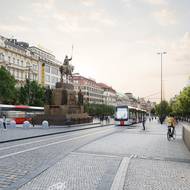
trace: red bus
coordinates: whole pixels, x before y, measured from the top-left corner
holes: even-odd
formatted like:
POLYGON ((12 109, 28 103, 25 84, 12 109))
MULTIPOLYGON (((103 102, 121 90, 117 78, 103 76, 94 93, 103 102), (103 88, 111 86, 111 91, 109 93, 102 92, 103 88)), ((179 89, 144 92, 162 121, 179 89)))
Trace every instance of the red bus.
POLYGON ((0 104, 0 116, 5 115, 6 115, 7 119, 10 120, 15 120, 16 124, 23 124, 24 121, 31 121, 33 115, 39 114, 43 114, 44 112, 44 107, 27 106, 25 105, 10 105, 0 104))

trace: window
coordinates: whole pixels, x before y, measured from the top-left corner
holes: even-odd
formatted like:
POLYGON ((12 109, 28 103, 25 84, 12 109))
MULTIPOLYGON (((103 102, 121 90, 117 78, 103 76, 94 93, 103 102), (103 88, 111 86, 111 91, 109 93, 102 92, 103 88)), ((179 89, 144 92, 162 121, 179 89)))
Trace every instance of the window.
POLYGON ((4 60, 4 54, 2 53, 0 53, 0 60, 4 60))
POLYGON ((49 65, 45 65, 45 72, 50 73, 50 66, 49 65))
POLYGON ((17 61, 18 66, 20 63, 18 58, 17 61))
POLYGON ((37 65, 35 63, 33 66, 33 70, 37 71, 37 65))
POLYGON ((11 63, 11 57, 9 55, 8 60, 8 62, 11 63))
POLYGON ((21 79, 25 78, 23 76, 23 72, 21 72, 21 79))
POLYGON ((15 58, 13 58, 13 64, 15 64, 15 58))
POLYGON ((53 73, 51 74, 58 75, 58 69, 53 67, 52 66, 51 73, 53 73))
POLYGON ((50 77, 51 76, 47 75, 46 75, 45 79, 46 77, 46 82, 50 82, 50 77))
POLYGON ((21 66, 25 66, 23 64, 23 60, 21 60, 21 66))

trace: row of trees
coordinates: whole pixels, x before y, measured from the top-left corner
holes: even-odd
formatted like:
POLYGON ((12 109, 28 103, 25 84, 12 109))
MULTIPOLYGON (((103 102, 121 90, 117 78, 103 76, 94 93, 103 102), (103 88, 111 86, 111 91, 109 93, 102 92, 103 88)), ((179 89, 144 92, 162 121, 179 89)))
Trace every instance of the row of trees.
POLYGON ((173 97, 169 102, 165 101, 162 101, 159 105, 158 103, 152 111, 152 113, 156 113, 159 117, 164 116, 170 114, 171 114, 182 117, 189 117, 190 115, 190 87, 187 87, 183 89, 177 97, 176 95, 174 99, 173 97))
POLYGON ((42 106, 44 105, 45 97, 45 88, 40 85, 35 81, 31 81, 27 80, 26 81, 25 85, 21 87, 16 87, 16 81, 9 71, 8 71, 3 67, 1 67, 0 70, 0 103, 9 104, 21 104, 35 106, 42 106))
POLYGON ((115 111, 115 108, 112 106, 101 104, 86 104, 84 105, 85 113, 86 111, 89 115, 93 116, 108 115, 113 115, 115 111))

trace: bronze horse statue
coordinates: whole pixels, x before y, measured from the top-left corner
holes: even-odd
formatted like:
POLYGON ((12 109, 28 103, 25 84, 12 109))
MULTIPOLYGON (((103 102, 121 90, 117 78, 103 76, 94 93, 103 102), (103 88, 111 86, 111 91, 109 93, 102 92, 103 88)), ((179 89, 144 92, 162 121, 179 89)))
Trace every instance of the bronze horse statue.
POLYGON ((60 69, 61 77, 61 82, 63 82, 63 77, 65 74, 66 78, 66 82, 69 82, 69 78, 72 77, 72 73, 74 69, 74 66, 70 65, 69 62, 70 60, 71 62, 72 58, 68 59, 68 56, 66 56, 64 62, 62 66, 60 66, 59 71, 60 69))

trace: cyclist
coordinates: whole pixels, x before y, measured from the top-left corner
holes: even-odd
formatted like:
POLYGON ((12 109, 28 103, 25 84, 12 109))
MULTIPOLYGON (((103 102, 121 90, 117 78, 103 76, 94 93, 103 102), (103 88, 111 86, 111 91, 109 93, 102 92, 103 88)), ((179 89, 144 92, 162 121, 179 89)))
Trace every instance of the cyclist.
POLYGON ((173 137, 175 129, 176 122, 175 118, 171 115, 168 117, 167 117, 166 123, 167 121, 168 130, 171 138, 172 137, 173 137))

